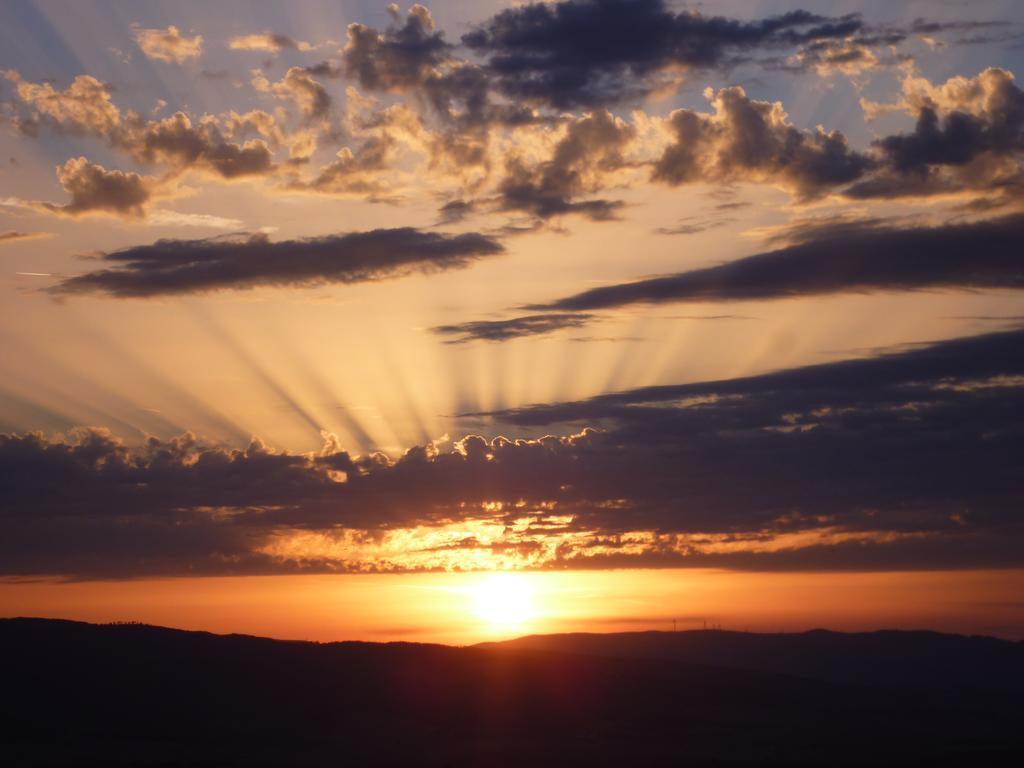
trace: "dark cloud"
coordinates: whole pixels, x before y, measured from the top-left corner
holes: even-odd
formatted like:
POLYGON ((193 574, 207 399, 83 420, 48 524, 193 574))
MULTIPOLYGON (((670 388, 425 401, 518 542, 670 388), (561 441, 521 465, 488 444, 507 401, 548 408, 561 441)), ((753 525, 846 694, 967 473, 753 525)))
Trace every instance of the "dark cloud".
POLYGON ((416 3, 411 8, 403 24, 394 13, 394 24, 382 32, 362 24, 354 23, 348 26, 348 39, 343 52, 344 72, 367 90, 403 91, 422 84, 449 57, 450 45, 444 41, 442 32, 435 31, 434 21, 428 9, 416 3))
POLYGON ((971 20, 940 21, 917 18, 907 27, 906 32, 931 39, 937 36, 951 37, 950 43, 964 45, 972 45, 1001 43, 1019 39, 1024 35, 1019 25, 1007 20, 989 20, 985 21, 971 20))
POLYGON ((605 221, 614 217, 623 202, 603 199, 577 199, 600 190, 609 175, 628 166, 624 151, 636 136, 636 129, 606 111, 602 110, 569 120, 563 137, 556 143, 548 160, 531 166, 515 156, 506 162, 505 175, 498 187, 498 206, 500 210, 524 212, 542 219, 569 214, 577 214, 596 221, 605 221))
POLYGON ((545 334, 567 328, 577 328, 590 322, 595 316, 582 313, 531 314, 506 320, 484 321, 475 321, 434 327, 430 330, 437 335, 453 337, 444 342, 450 344, 460 344, 475 340, 502 341, 529 336, 545 334))
POLYGON ((666 121, 673 140, 654 165, 652 179, 674 186, 698 181, 727 182, 740 181, 774 183, 785 187, 802 199, 815 198, 860 178, 872 165, 872 159, 851 149, 845 136, 838 131, 803 131, 791 125, 781 104, 750 99, 742 87, 734 86, 705 94, 711 99, 715 111, 711 114, 682 109, 672 112, 666 121))
POLYGON ((873 221, 855 222, 840 220, 788 232, 799 241, 785 247, 719 265, 663 277, 600 287, 531 308, 560 311, 591 311, 639 303, 700 302, 774 299, 819 294, 892 290, 1024 288, 1024 257, 1019 246, 1024 235, 1024 216, 1016 215, 987 221, 928 227, 897 227, 873 221))
MULTIPOLYGON (((752 529, 774 516, 778 525, 790 515, 798 530, 810 526, 804 515, 820 516, 818 521, 866 530, 878 526, 915 535, 903 543, 896 541, 883 559, 893 562, 908 544, 928 552, 948 534, 940 548, 950 555, 959 539, 972 560, 988 547, 998 563, 1013 559, 998 541, 997 529, 1019 542, 1024 530, 1016 513, 1024 467, 1019 457, 1024 431, 1015 411, 1024 403, 1024 333, 1018 330, 915 347, 867 359, 842 361, 733 380, 645 388, 574 403, 537 406, 490 414, 504 424, 537 429, 584 423, 607 425, 602 437, 659 464, 652 446, 661 446, 673 455, 682 482, 676 483, 666 460, 658 471, 636 477, 637 487, 652 487, 651 498, 676 498, 677 515, 702 517, 711 507, 718 511, 695 525, 700 529, 723 523, 733 514, 743 516, 752 529)), ((798 562, 808 552, 776 553, 767 559, 798 562)), ((870 561, 880 552, 868 542, 861 553, 870 561)), ((759 560, 755 545, 739 559, 759 560)), ((856 558, 850 552, 834 560, 848 564, 856 558)), ((829 563, 826 546, 814 560, 829 563)), ((645 460, 635 455, 629 462, 634 468, 645 460)))
POLYGON ((854 184, 843 193, 856 199, 933 195, 969 190, 1018 192, 1024 181, 1020 164, 1024 143, 1024 91, 1015 85, 1012 73, 991 67, 974 78, 954 78, 936 87, 911 78, 903 86, 909 93, 901 107, 915 113, 917 120, 914 131, 886 136, 874 142, 873 148, 880 162, 876 173, 854 184))
POLYGON ((216 124, 211 122, 194 125, 190 117, 181 111, 165 119, 145 122, 130 121, 128 130, 114 134, 114 144, 124 149, 141 162, 166 164, 180 170, 191 168, 208 171, 218 176, 229 179, 267 174, 274 170, 273 154, 266 142, 260 139, 252 139, 241 144, 225 140, 216 124))
POLYGON ((498 554, 540 567, 716 566, 737 568, 832 569, 995 567, 1024 565, 1024 530, 1018 513, 1024 500, 1024 433, 1019 416, 1024 406, 1024 330, 907 347, 903 351, 728 380, 646 388, 571 402, 487 414, 508 429, 564 429, 570 436, 521 439, 466 437, 445 451, 433 444, 415 447, 396 460, 377 454, 353 457, 330 435, 319 454, 274 452, 258 441, 239 451, 216 446, 189 435, 130 448, 104 433, 88 429, 50 440, 36 434, 0 436, 0 571, 8 575, 61 574, 81 577, 406 569, 458 562, 457 558, 498 554), (451 532, 422 540, 403 532, 398 551, 387 551, 388 532, 422 526, 438 532, 451 523, 451 532), (496 534, 473 528, 486 523, 496 534))
POLYGON ((489 74, 477 64, 455 56, 453 46, 446 42, 442 32, 436 30, 429 10, 418 4, 412 6, 403 20, 396 6, 391 9, 392 23, 382 31, 360 24, 351 24, 348 29, 348 38, 340 65, 328 62, 309 69, 311 73, 332 76, 346 75, 368 91, 407 94, 419 105, 423 114, 432 116, 437 123, 429 138, 428 149, 434 162, 452 163, 458 168, 487 167, 491 127, 499 125, 514 126, 535 122, 538 118, 524 105, 494 102, 489 74))
MULTIPOLYGON (((697 430, 725 428, 730 425, 753 427, 791 427, 835 420, 838 424, 848 417, 857 420, 856 408, 878 408, 877 418, 895 417, 913 419, 913 415, 891 412, 893 404, 920 399, 922 416, 930 403, 972 397, 1001 396, 1008 391, 1020 397, 1024 382, 1016 380, 1024 373, 1024 347, 1017 348, 1024 335, 1022 328, 925 344, 911 344, 900 348, 875 350, 868 356, 783 370, 746 377, 685 384, 646 387, 570 403, 531 406, 486 414, 506 424, 532 427, 586 421, 596 423, 606 419, 647 421, 651 414, 644 414, 642 406, 661 403, 681 414, 688 414, 689 426, 697 430), (839 407, 831 412, 820 410, 828 406, 839 407)), ((1021 429, 1012 419, 1004 425, 1009 430, 1021 429)))
POLYGON ((776 235, 789 242, 783 247, 711 267, 625 283, 606 285, 546 303, 521 307, 544 314, 515 317, 499 321, 469 322, 451 326, 451 333, 463 333, 462 342, 475 338, 502 340, 547 332, 544 323, 529 323, 531 317, 555 317, 561 323, 550 328, 580 327, 601 318, 593 312, 632 305, 781 299, 812 295, 934 289, 966 290, 1024 288, 1024 258, 1019 245, 1024 236, 1024 214, 975 222, 926 227, 897 226, 877 220, 851 220, 843 218, 797 223, 776 235))
POLYGON ((147 208, 160 186, 160 181, 151 177, 145 177, 133 172, 110 170, 90 162, 84 157, 70 159, 56 169, 60 185, 72 196, 70 202, 66 204, 39 202, 28 203, 33 208, 62 216, 75 217, 97 213, 102 213, 128 218, 144 218, 147 208))
POLYGON ((487 67, 502 92, 511 98, 524 99, 559 108, 604 105, 641 96, 662 85, 670 69, 729 67, 738 57, 760 49, 789 48, 814 40, 848 37, 863 26, 856 14, 832 19, 801 10, 751 22, 702 15, 688 10, 674 12, 660 0, 567 0, 555 3, 533 3, 504 10, 461 38, 464 45, 485 59, 487 67))
POLYGON ((445 224, 457 223, 468 217, 478 208, 474 201, 469 201, 458 199, 445 203, 438 211, 439 217, 438 224, 445 224))
POLYGON ((765 64, 800 72, 814 69, 822 78, 838 73, 851 76, 912 60, 907 56, 897 56, 890 54, 881 58, 873 50, 874 40, 869 44, 854 37, 840 40, 821 40, 812 42, 784 61, 773 65, 769 61, 765 64))
POLYGON ((55 295, 102 294, 117 297, 141 297, 182 294, 273 285, 310 285, 365 282, 397 277, 418 271, 427 272, 462 268, 479 259, 503 253, 503 247, 495 239, 476 233, 452 235, 403 228, 383 229, 272 243, 266 235, 233 235, 197 240, 160 240, 151 245, 135 246, 98 256, 107 267, 68 278, 50 289, 55 295))
POLYGON ((1006 26, 1010 22, 1000 21, 946 20, 931 20, 919 17, 912 21, 907 30, 915 34, 932 35, 943 32, 971 32, 979 30, 1006 26))

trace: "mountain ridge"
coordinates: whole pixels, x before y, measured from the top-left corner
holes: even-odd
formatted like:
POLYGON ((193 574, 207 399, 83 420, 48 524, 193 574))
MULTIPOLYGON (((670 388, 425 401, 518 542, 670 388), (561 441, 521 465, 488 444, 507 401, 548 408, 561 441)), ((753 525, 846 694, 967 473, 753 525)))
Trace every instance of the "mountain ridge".
POLYGON ((1009 763, 1024 747, 1024 699, 1014 690, 868 688, 764 671, 685 663, 672 660, 507 648, 455 647, 432 644, 292 641, 161 628, 142 624, 90 624, 68 620, 0 619, 0 647, 7 662, 0 706, 0 752, 9 766, 146 765, 318 766, 334 765, 537 766, 656 765, 948 765, 1009 763))

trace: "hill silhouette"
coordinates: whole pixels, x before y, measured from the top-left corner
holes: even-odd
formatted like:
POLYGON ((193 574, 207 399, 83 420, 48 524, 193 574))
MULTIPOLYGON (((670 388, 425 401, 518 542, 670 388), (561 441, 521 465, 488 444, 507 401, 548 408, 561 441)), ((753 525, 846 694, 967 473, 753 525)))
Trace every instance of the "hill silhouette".
MULTIPOLYGON (((5 667, 0 708, 0 754, 4 765, 428 765, 440 766, 607 765, 994 765, 1014 762, 1024 744, 1021 691, 986 677, 939 687, 853 685, 754 669, 694 664, 654 654, 656 642, 680 639, 644 635, 638 655, 596 654, 594 637, 573 643, 551 637, 576 652, 515 647, 516 643, 464 648, 404 643, 315 643, 279 641, 239 635, 222 636, 139 625, 98 625, 42 619, 0 619, 0 641, 5 667)), ((953 642, 1019 657, 1021 644, 926 634, 912 638, 921 647, 953 642)), ((752 635, 743 639, 751 653, 778 640, 776 636, 752 635)), ((868 646, 852 641, 850 664, 863 669, 868 646)), ((883 647, 907 638, 883 633, 873 637, 883 647)), ((709 633, 704 642, 734 642, 726 633, 709 633)), ((861 637, 830 634, 826 643, 861 637)), ((544 638, 526 638, 518 644, 538 643, 544 638)))
POLYGON ((678 632, 578 633, 528 636, 505 642, 479 644, 480 648, 558 652, 611 657, 647 658, 802 676, 829 682, 866 686, 941 689, 971 688, 1001 690, 1024 689, 1024 643, 981 636, 965 636, 926 631, 901 631, 891 630, 862 633, 846 633, 818 630, 799 633, 764 634, 716 630, 694 630, 678 632))

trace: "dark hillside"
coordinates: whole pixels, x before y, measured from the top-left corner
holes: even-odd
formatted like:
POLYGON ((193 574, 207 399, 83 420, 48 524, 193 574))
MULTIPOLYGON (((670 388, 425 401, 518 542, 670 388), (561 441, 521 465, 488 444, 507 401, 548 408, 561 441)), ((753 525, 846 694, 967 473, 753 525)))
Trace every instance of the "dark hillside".
POLYGON ((644 658, 404 644, 283 642, 243 636, 220 636, 137 625, 92 625, 61 621, 18 619, 0 621, 0 644, 5 664, 0 733, 4 765, 563 765, 701 765, 1006 764, 1024 744, 1019 727, 1024 711, 1020 696, 1008 693, 899 689, 884 692, 768 673, 644 658))

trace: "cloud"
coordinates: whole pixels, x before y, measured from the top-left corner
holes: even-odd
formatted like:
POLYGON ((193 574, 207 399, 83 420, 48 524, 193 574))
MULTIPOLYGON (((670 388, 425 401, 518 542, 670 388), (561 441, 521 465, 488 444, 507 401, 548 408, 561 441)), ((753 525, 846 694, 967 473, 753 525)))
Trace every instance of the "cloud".
POLYGON ((590 322, 596 316, 580 313, 573 314, 543 314, 531 315, 504 320, 488 321, 475 321, 434 327, 430 330, 437 335, 454 337, 444 342, 450 344, 460 344, 475 340, 502 341, 529 336, 545 334, 566 328, 578 328, 590 322))
POLYGON ((192 37, 183 36, 175 26, 171 25, 164 29, 136 28, 135 33, 136 43, 148 58, 164 62, 181 64, 190 59, 197 58, 202 54, 203 35, 196 35, 192 37))
POLYGON ((263 139, 252 139, 240 144, 225 140, 216 124, 207 121, 196 126, 184 112, 177 112, 173 115, 160 121, 150 121, 134 126, 123 135, 116 138, 115 143, 130 152, 137 160, 148 164, 161 163, 180 170, 191 168, 202 170, 227 179, 264 175, 274 171, 273 153, 263 139))
POLYGON ((26 232, 10 230, 0 231, 0 245, 4 245, 23 241, 53 237, 52 233, 38 232, 26 232))
MULTIPOLYGON (((538 118, 528 106, 493 100, 490 80, 485 70, 475 63, 455 56, 453 46, 445 41, 443 33, 436 30, 429 10, 418 4, 412 6, 403 20, 396 6, 389 6, 392 22, 383 32, 361 24, 350 24, 340 64, 329 62, 310 68, 311 73, 327 76, 345 75, 367 91, 407 95, 421 118, 433 124, 424 144, 435 167, 453 165, 457 172, 470 168, 489 168, 490 129, 496 126, 517 126, 535 122, 538 118)), ((373 119, 385 119, 391 108, 383 108, 373 119)))
MULTIPOLYGON (((24 111, 9 118, 24 131, 47 125, 65 133, 100 137, 139 163, 162 166, 170 173, 203 172, 226 180, 281 174, 284 189, 395 201, 414 162, 427 161, 415 170, 458 182, 462 205, 443 210, 441 219, 496 211, 529 215, 532 227, 557 216, 578 215, 597 221, 616 219, 624 205, 608 191, 632 183, 648 168, 651 181, 674 187, 694 183, 765 183, 787 190, 798 202, 956 196, 973 211, 1007 209, 1017 204, 1024 189, 1021 155, 1024 144, 1024 94, 1006 70, 989 69, 972 78, 958 77, 936 85, 912 73, 903 78, 901 99, 891 105, 862 101, 867 115, 904 110, 918 118, 915 130, 881 137, 864 150, 854 149, 842 132, 818 127, 810 131, 792 125, 782 103, 752 99, 741 86, 705 91, 711 110, 676 109, 664 118, 635 112, 628 123, 602 107, 577 115, 556 115, 529 106, 524 100, 494 99, 494 74, 486 67, 457 58, 425 9, 417 6, 382 31, 353 24, 343 60, 324 67, 292 67, 275 83, 256 69, 255 87, 295 106, 291 109, 236 111, 193 117, 181 110, 163 119, 148 119, 114 105, 110 87, 90 76, 79 76, 63 91, 49 83, 28 83, 13 69, 5 72, 24 111), (317 77, 349 76, 368 90, 403 95, 397 102, 348 90, 340 130, 334 127, 331 95, 317 77), (351 144, 307 177, 298 171, 324 141, 334 141, 346 134, 351 144), (274 160, 280 149, 288 150, 287 161, 274 160)), ((806 67, 812 54, 823 67, 853 66, 852 47, 879 44, 889 33, 864 31, 843 36, 818 17, 806 31, 804 21, 782 24, 775 31, 800 47, 806 67)), ((536 6, 542 19, 562 6, 536 6)), ((593 12, 596 1, 569 5, 593 12)), ((684 13, 694 25, 704 17, 684 13)), ((742 29, 730 21, 722 30, 742 29)))
POLYGON ((880 68, 881 62, 870 46, 863 44, 855 38, 848 38, 841 40, 828 40, 816 41, 803 48, 787 60, 786 65, 799 70, 814 69, 820 77, 827 77, 838 73, 848 76, 856 76, 880 68))
POLYGON ((568 214, 579 214, 596 221, 614 218, 616 210, 622 206, 622 202, 603 199, 575 199, 601 189, 607 176, 629 165, 623 153, 636 137, 636 129, 607 111, 597 111, 570 120, 566 125, 564 136, 557 141, 548 160, 531 166, 515 155, 506 161, 505 175, 498 185, 498 206, 500 210, 525 212, 542 219, 568 214))
POLYGON ((280 98, 289 99, 297 104, 306 118, 321 118, 326 115, 331 105, 331 99, 325 88, 313 78, 308 69, 301 67, 290 67, 280 81, 272 84, 262 75, 255 76, 253 83, 257 90, 272 93, 280 98))
MULTIPOLYGON (((684 217, 674 226, 668 227, 660 227, 654 230, 655 234, 670 235, 687 235, 698 234, 713 229, 719 228, 736 222, 733 218, 717 216, 701 216, 693 215, 684 217)), ((727 208, 719 210, 730 210, 727 208)))
POLYGON ((1024 180, 1021 169, 1021 154, 1024 150, 1024 92, 1014 84, 1012 72, 990 68, 973 78, 955 77, 937 86, 920 77, 908 77, 903 81, 903 100, 891 105, 867 103, 868 116, 887 111, 904 110, 916 115, 917 122, 913 132, 896 134, 877 139, 873 146, 881 161, 881 171, 846 190, 847 196, 858 199, 946 194, 966 190, 999 191, 1006 188, 1020 187, 1024 180))
POLYGON ((78 76, 66 90, 58 91, 49 83, 31 83, 24 80, 17 71, 7 70, 3 75, 15 85, 17 97, 60 130, 79 135, 91 135, 105 140, 113 147, 126 153, 138 162, 149 164, 165 164, 177 171, 195 169, 228 179, 269 174, 275 170, 272 151, 264 139, 252 139, 240 144, 230 141, 224 134, 259 126, 260 132, 270 132, 274 117, 255 111, 243 116, 229 112, 223 128, 215 118, 206 117, 197 124, 184 112, 179 111, 162 120, 145 120, 131 112, 123 114, 111 100, 111 88, 90 76, 78 76), (238 119, 251 118, 243 126, 238 119), (266 116, 258 120, 257 113, 266 116))
POLYGON ((477 233, 453 235, 402 228, 373 230, 297 240, 273 242, 264 234, 231 235, 199 240, 160 240, 151 245, 135 246, 102 254, 98 257, 107 267, 68 278, 50 289, 56 295, 100 294, 121 298, 187 294, 229 289, 247 289, 259 286, 298 286, 366 282, 403 276, 415 272, 429 272, 463 268, 477 260, 502 253, 504 249, 497 240, 477 233))
POLYGON ((308 180, 294 179, 287 184, 286 188, 295 191, 307 191, 340 196, 355 196, 366 197, 372 200, 392 200, 395 194, 394 186, 387 183, 383 173, 388 167, 397 149, 397 142, 386 133, 381 136, 368 138, 355 152, 345 146, 336 153, 336 159, 321 167, 314 178, 308 180))
POLYGON ((64 205, 45 202, 34 202, 27 204, 36 209, 61 216, 76 217, 98 213, 117 216, 128 219, 141 219, 145 217, 147 208, 160 189, 162 183, 155 178, 118 170, 108 170, 101 165, 90 162, 84 157, 70 159, 56 169, 59 183, 71 196, 70 202, 64 205))
POLYGON ((684 10, 676 13, 659 0, 565 0, 552 3, 533 3, 503 10, 461 38, 464 45, 485 59, 487 69, 504 95, 563 109, 609 105, 617 101, 639 98, 653 91, 681 81, 680 70, 726 68, 754 50, 791 48, 810 41, 846 38, 863 26, 857 15, 829 19, 803 10, 749 22, 684 10))
POLYGON ((448 57, 450 46, 443 39, 443 33, 437 32, 430 11, 417 3, 411 7, 403 25, 396 11, 392 12, 393 25, 382 32, 358 23, 350 24, 347 31, 347 40, 343 53, 344 72, 366 89, 399 92, 418 86, 425 82, 448 57))
MULTIPOLYGON (((1024 437, 1012 413, 1024 402, 1024 333, 1018 330, 919 346, 866 359, 841 361, 732 380, 644 388, 573 403, 535 406, 490 414, 504 425, 535 428, 604 423, 607 430, 600 438, 621 447, 623 461, 637 473, 634 482, 651 501, 664 500, 664 516, 655 513, 660 530, 670 530, 686 517, 695 528, 753 532, 770 519, 785 528, 787 518, 799 529, 813 529, 812 517, 829 526, 838 523, 846 532, 876 530, 916 535, 917 546, 950 550, 959 538, 972 559, 987 549, 996 560, 1006 562, 1009 547, 999 546, 997 529, 1019 542, 1024 530, 1016 519, 1015 455, 1024 437), (658 445, 674 457, 679 476, 674 478, 668 458, 659 456, 658 445), (977 494, 980 487, 993 490, 984 501, 977 494)), ((618 513, 636 527, 640 506, 628 501, 618 513)), ((871 561, 887 549, 866 541, 861 562, 871 561)), ((757 561, 755 545, 736 546, 737 560, 757 561)), ((799 562, 806 553, 793 552, 792 559, 779 552, 778 560, 799 562)), ((895 537, 885 559, 903 550, 895 537)), ((957 561, 949 551, 931 562, 957 561)), ((608 473, 627 472, 626 467, 608 467, 608 473)), ((845 565, 857 557, 836 557, 845 565)))
POLYGON ((950 42, 961 45, 971 45, 1001 43, 1020 39, 1024 34, 1016 23, 1005 20, 989 20, 985 21, 969 20, 939 21, 917 18, 909 26, 906 31, 921 38, 936 47, 944 47, 947 43, 938 41, 934 36, 949 33, 955 35, 950 42))
POLYGON ((307 42, 296 40, 286 35, 267 31, 263 32, 232 37, 229 41, 229 48, 235 50, 267 52, 277 54, 284 49, 291 49, 305 52, 313 50, 315 46, 307 42))
POLYGON ((829 220, 788 229, 788 236, 798 241, 790 245, 720 265, 667 276, 596 288, 546 304, 534 306, 539 309, 565 311, 607 309, 637 303, 659 303, 755 300, 850 292, 934 289, 1024 288, 1024 259, 1018 246, 1024 234, 1024 216, 1016 215, 986 221, 927 227, 898 227, 874 221, 829 220))
POLYGON ((23 102, 32 106, 44 117, 50 120, 57 126, 68 129, 72 133, 94 135, 105 137, 114 135, 120 126, 122 118, 120 110, 112 101, 110 87, 90 75, 77 75, 67 89, 58 92, 49 82, 36 83, 26 82, 16 70, 8 69, 3 72, 4 77, 14 84, 17 97, 23 102))
POLYGON ((328 434, 320 453, 297 454, 272 450, 257 439, 241 450, 212 445, 190 434, 130 447, 100 430, 79 430, 49 439, 38 434, 0 435, 0 571, 7 575, 62 574, 76 577, 409 570, 485 566, 559 568, 666 566, 756 569, 840 569, 998 567, 1023 565, 1019 460, 1024 440, 1016 415, 1024 405, 1024 331, 1016 330, 905 348, 901 351, 742 378, 649 388, 488 414, 505 429, 567 431, 563 437, 519 438, 468 436, 444 447, 434 442, 412 448, 399 458, 349 454, 328 434))
POLYGON ((802 296, 883 291, 1013 289, 1024 289, 1024 262, 1019 245, 1024 235, 1024 214, 980 221, 936 226, 898 226, 875 220, 853 220, 841 218, 796 222, 775 235, 791 242, 783 247, 714 266, 671 275, 598 287, 546 303, 527 305, 521 308, 541 313, 494 321, 472 321, 446 327, 445 333, 462 333, 460 343, 475 338, 499 341, 545 333, 563 327, 580 327, 601 318, 595 311, 610 310, 632 305, 784 299, 802 296), (549 326, 542 322, 531 322, 531 318, 558 318, 549 326))
POLYGON ((442 225, 460 222, 469 216, 479 208, 475 201, 458 199, 447 202, 438 210, 439 218, 438 223, 442 225))
POLYGON ((664 122, 672 140, 654 164, 652 179, 672 186, 701 181, 724 182, 736 181, 770 183, 784 187, 801 199, 813 199, 860 178, 872 165, 871 159, 851 149, 844 135, 837 131, 803 131, 791 125, 781 104, 750 99, 742 87, 732 86, 713 93, 709 88, 705 93, 715 109, 711 114, 682 109, 673 111, 664 122))
POLYGON ((208 214, 188 213, 163 209, 151 211, 147 216, 147 222, 154 226, 191 226, 215 229, 238 230, 245 226, 241 220, 208 214))

